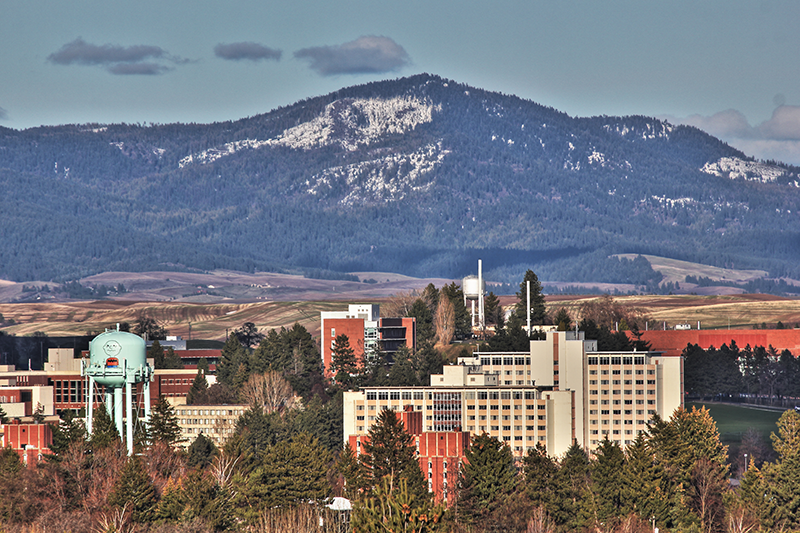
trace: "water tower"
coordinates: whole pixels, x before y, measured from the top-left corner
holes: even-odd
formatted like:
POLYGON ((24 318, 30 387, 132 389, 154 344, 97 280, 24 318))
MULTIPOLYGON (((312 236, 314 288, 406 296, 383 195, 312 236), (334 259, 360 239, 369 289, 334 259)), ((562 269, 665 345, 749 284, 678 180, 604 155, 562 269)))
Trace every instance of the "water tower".
POLYGON ((142 383, 142 393, 144 401, 144 421, 148 422, 150 415, 150 393, 149 386, 153 373, 146 359, 146 343, 140 336, 118 330, 101 333, 90 342, 90 356, 88 365, 84 364, 81 374, 89 377, 87 400, 87 430, 91 435, 92 429, 95 384, 105 386, 105 404, 107 412, 114 422, 121 437, 125 434, 128 453, 132 455, 133 443, 134 410, 139 403, 133 399, 133 391, 135 384, 142 383), (123 403, 123 386, 125 390, 125 402, 123 403))
POLYGON ((465 305, 467 301, 471 301, 471 308, 472 328, 478 327, 482 333, 485 329, 484 303, 485 287, 485 282, 482 276, 482 260, 478 259, 478 276, 471 275, 463 278, 462 283, 465 305), (478 309, 476 313, 476 301, 478 309))

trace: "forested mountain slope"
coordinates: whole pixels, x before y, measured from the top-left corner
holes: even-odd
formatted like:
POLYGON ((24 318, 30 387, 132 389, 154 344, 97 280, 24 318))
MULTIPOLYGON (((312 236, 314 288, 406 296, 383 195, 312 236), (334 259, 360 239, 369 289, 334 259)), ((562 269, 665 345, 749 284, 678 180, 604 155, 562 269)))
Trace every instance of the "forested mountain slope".
POLYGON ((15 130, 0 128, 0 277, 18 280, 69 279, 111 269, 140 270, 173 268, 259 270, 293 268, 392 271, 421 276, 459 276, 473 271, 475 258, 482 257, 488 274, 504 281, 518 278, 524 268, 535 267, 543 279, 645 283, 658 278, 646 263, 608 258, 613 253, 645 253, 719 266, 765 269, 773 276, 800 275, 800 193, 797 168, 758 162, 699 130, 640 116, 575 118, 535 103, 425 75, 347 88, 258 116, 226 123, 151 125, 76 125, 15 130))

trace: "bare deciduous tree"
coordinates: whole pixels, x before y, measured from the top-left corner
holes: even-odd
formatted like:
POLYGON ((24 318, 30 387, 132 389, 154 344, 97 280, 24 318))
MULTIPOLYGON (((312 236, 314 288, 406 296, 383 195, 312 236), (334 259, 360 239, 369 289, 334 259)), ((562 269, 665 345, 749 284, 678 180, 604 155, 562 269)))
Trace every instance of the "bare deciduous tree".
POLYGON ((455 333, 455 310, 453 305, 449 298, 440 298, 434 318, 434 325, 436 332, 436 339, 437 345, 445 346, 449 345, 452 340, 455 333))
POLYGON ((270 371, 262 374, 254 374, 243 384, 241 394, 243 400, 262 409, 265 414, 294 407, 295 399, 295 393, 287 380, 283 378, 279 372, 274 371, 270 371))
POLYGON ((417 299, 421 297, 417 290, 411 290, 407 292, 400 292, 393 295, 390 298, 386 303, 382 304, 381 315, 389 317, 406 317, 417 299))

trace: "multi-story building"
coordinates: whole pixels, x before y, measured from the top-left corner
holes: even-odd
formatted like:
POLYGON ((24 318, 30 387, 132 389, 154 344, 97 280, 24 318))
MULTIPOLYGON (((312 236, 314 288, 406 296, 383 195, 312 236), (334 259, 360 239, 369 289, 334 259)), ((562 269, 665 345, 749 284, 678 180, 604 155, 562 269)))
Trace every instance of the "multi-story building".
POLYGON ((212 440, 217 447, 222 446, 229 436, 234 432, 236 421, 249 407, 245 405, 178 405, 175 410, 182 432, 183 446, 188 447, 201 433, 212 440))
POLYGON ((363 361, 364 356, 377 351, 381 351, 390 354, 396 352, 403 344, 412 350, 416 349, 416 319, 412 317, 388 318, 380 318, 380 306, 375 304, 350 304, 347 311, 335 312, 321 312, 321 331, 320 352, 326 375, 331 376, 332 353, 337 335, 346 335, 357 359, 363 361))
POLYGON ((486 433, 508 444, 515 456, 520 457, 537 443, 543 444, 550 455, 561 455, 575 440, 585 448, 592 449, 606 436, 623 446, 631 443, 637 432, 645 430, 647 421, 656 413, 666 418, 683 403, 683 369, 681 356, 666 356, 653 352, 604 353, 596 350, 596 341, 584 340, 582 332, 547 332, 547 340, 531 341, 530 352, 510 353, 478 353, 473 357, 459 359, 459 365, 445 366, 441 375, 432 375, 429 387, 369 387, 357 392, 346 392, 344 398, 344 437, 366 434, 380 410, 386 408, 398 410, 408 405, 423 413, 424 431, 444 431, 459 427, 471 433, 486 433))
MULTIPOLYGON (((741 350, 748 345, 752 348, 759 346, 766 348, 771 347, 775 348, 778 353, 788 349, 793 355, 800 356, 800 329, 762 329, 758 330, 748 329, 706 330, 694 329, 686 330, 652 330, 639 332, 637 338, 650 343, 652 350, 663 352, 666 355, 680 355, 688 344, 696 344, 705 349, 712 347, 720 348, 724 344, 730 346, 733 340, 741 350)), ((633 332, 625 331, 631 339, 635 338, 633 332)))

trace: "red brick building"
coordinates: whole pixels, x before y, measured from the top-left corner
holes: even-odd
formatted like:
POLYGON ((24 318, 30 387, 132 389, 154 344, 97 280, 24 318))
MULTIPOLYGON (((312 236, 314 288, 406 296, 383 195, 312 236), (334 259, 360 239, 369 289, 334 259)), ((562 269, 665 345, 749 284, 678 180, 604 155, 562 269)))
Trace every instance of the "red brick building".
POLYGON ((3 425, 3 438, 2 443, 3 447, 10 447, 16 451, 19 455, 21 460, 26 464, 35 464, 40 461, 43 455, 51 453, 48 447, 53 443, 52 430, 48 424, 22 424, 16 421, 12 423, 3 425))
POLYGON ((321 312, 321 333, 320 350, 325 372, 328 377, 332 376, 331 367, 332 353, 337 335, 346 335, 360 365, 365 355, 376 350, 392 355, 402 346, 408 346, 412 351, 416 349, 416 319, 412 317, 380 318, 380 307, 374 304, 350 304, 345 312, 321 312))
MULTIPOLYGON (((779 353, 787 348, 794 356, 800 356, 800 329, 745 330, 741 329, 729 330, 652 330, 642 332, 641 340, 649 342, 652 350, 662 352, 668 356, 677 356, 681 354, 688 344, 698 344, 703 350, 713 346, 717 348, 725 344, 730 346, 732 339, 740 349, 748 345, 752 348, 759 346, 766 348, 774 347, 779 353)), ((633 339, 632 333, 627 330, 626 335, 633 339)))
MULTIPOLYGON (((461 464, 470 443, 470 433, 461 430, 447 431, 423 432, 422 411, 413 411, 413 406, 408 405, 399 414, 400 419, 408 433, 414 436, 421 470, 428 482, 428 489, 434 493, 436 501, 452 501, 451 496, 456 489, 461 464)), ((351 448, 360 456, 363 443, 369 441, 369 437, 365 435, 351 435, 348 440, 351 448)))

